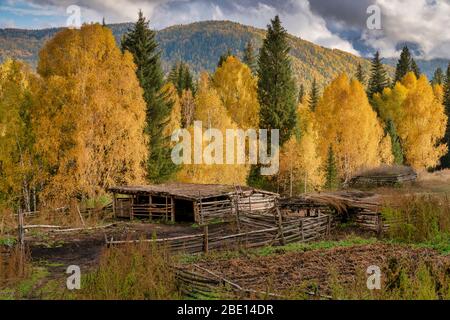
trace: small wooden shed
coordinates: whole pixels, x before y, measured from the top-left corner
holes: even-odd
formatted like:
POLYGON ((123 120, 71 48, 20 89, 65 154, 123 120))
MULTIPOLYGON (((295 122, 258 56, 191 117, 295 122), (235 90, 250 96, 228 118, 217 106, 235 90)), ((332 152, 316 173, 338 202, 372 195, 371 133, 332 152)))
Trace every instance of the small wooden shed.
POLYGON ((113 194, 113 209, 116 217, 121 218, 147 217, 151 219, 163 219, 174 222, 193 222, 204 224, 214 220, 225 220, 233 218, 237 210, 249 212, 267 211, 274 207, 279 194, 244 186, 239 186, 212 184, 168 183, 164 184, 139 186, 120 186, 112 187, 108 190, 113 194))

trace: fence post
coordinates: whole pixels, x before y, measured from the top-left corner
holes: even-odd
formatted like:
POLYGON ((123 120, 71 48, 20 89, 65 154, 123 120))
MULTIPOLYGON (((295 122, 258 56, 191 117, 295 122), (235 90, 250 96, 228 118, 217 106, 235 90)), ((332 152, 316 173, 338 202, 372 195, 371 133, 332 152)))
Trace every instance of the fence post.
POLYGON ((208 225, 205 225, 204 228, 204 233, 203 246, 203 250, 205 254, 207 254, 209 250, 209 245, 208 240, 209 242, 208 235, 208 225))
POLYGON ((300 234, 302 241, 304 241, 304 237, 303 226, 303 221, 299 216, 299 223, 300 221, 299 226, 300 234))
POLYGON ((331 232, 331 215, 327 215, 327 236, 329 236, 331 232))
POLYGON ((21 247, 25 246, 24 245, 24 220, 23 213, 21 208, 19 208, 18 215, 18 242, 21 247))
POLYGON ((281 244, 284 245, 286 244, 284 236, 283 226, 283 222, 280 210, 279 209, 277 204, 276 209, 276 210, 278 217, 279 230, 281 238, 281 244))
POLYGON ((20 272, 23 273, 24 269, 24 261, 25 249, 24 228, 24 216, 21 208, 19 208, 18 215, 18 240, 20 252, 20 257, 19 264, 20 272))
POLYGON ((86 227, 85 222, 84 220, 78 204, 76 206, 79 217, 82 224, 84 228, 86 227))
POLYGON ((383 224, 382 217, 381 215, 377 215, 377 231, 378 237, 381 237, 381 235, 383 231, 383 224))

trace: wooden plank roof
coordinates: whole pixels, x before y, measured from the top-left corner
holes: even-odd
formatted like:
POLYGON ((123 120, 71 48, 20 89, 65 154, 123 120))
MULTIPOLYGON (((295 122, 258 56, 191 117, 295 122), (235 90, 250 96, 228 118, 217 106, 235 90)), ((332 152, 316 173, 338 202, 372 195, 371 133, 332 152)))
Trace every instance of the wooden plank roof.
MULTIPOLYGON (((210 184, 177 183, 176 183, 167 183, 163 184, 130 186, 116 186, 109 188, 110 192, 121 194, 146 194, 158 196, 173 196, 178 198, 194 200, 216 197, 234 195, 236 192, 236 187, 232 185, 210 184)), ((245 196, 249 196, 254 193, 260 193, 274 196, 278 196, 278 194, 245 186, 238 186, 237 190, 242 190, 242 192, 245 196)))

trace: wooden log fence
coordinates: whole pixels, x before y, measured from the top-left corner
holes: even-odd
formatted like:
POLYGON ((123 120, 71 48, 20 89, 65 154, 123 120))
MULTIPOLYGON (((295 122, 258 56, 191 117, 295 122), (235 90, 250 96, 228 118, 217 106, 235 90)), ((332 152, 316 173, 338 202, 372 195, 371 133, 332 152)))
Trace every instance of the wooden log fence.
MULTIPOLYGON (((216 230, 211 230, 208 225, 203 226, 203 232, 195 234, 168 238, 132 240, 122 240, 106 239, 106 245, 117 245, 129 243, 137 243, 141 242, 156 243, 164 246, 173 252, 200 253, 206 253, 213 250, 230 250, 240 248, 253 248, 268 245, 278 246, 294 242, 306 242, 321 238, 329 235, 334 225, 332 215, 321 215, 317 217, 284 217, 280 214, 259 214, 241 212, 239 215, 239 230, 235 224, 231 227, 232 222, 221 224, 222 228, 216 228, 216 230)), ((278 212, 275 208, 273 211, 278 212)))
MULTIPOLYGON (((226 278, 219 274, 197 264, 193 264, 188 266, 174 268, 176 278, 180 292, 187 297, 196 299, 201 298, 222 298, 236 299, 236 297, 245 298, 253 298, 257 296, 264 298, 275 299, 287 299, 288 297, 275 293, 247 288, 231 280, 226 278)), ((331 296, 321 294, 316 292, 304 291, 304 293, 313 297, 318 297, 324 299, 332 299, 331 296)))

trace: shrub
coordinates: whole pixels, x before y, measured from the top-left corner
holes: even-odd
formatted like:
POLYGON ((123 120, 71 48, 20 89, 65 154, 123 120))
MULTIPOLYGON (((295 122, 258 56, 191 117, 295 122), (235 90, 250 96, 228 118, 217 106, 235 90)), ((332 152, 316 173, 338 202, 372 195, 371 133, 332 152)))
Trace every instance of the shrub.
POLYGON ((94 272, 87 275, 82 281, 82 287, 80 292, 81 298, 96 300, 108 300, 112 299, 117 300, 143 300, 176 299, 180 297, 176 284, 175 273, 172 267, 172 259, 166 250, 152 244, 142 242, 137 244, 129 244, 119 247, 112 247, 105 249, 101 256, 98 269, 94 272))

